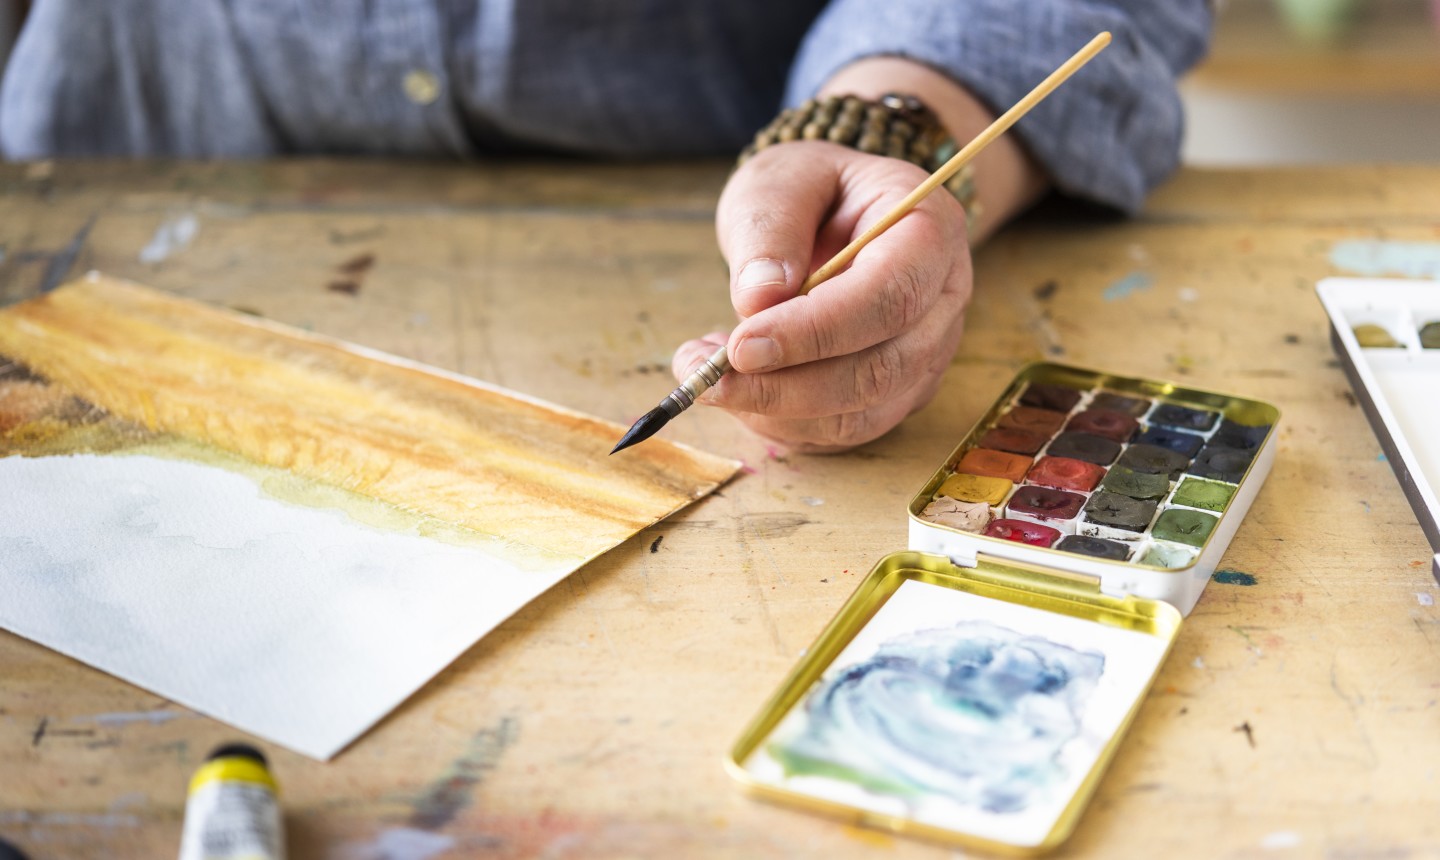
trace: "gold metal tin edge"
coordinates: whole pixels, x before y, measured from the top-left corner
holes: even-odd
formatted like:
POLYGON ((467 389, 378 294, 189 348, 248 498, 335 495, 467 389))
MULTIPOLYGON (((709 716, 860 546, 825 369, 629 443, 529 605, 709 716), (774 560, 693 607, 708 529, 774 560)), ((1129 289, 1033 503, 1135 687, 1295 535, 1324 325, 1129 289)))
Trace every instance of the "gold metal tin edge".
POLYGON ((1183 620, 1180 612, 1166 602, 1132 596, 1116 597, 1101 594, 1097 586, 1036 565, 981 559, 978 568, 959 568, 942 556, 911 551, 892 553, 878 562, 742 732, 724 762, 727 772, 752 796, 895 833, 1012 856, 1036 856, 1055 849, 1070 836, 1169 655, 1183 620), (1065 615, 1163 638, 1166 646, 1148 679, 1047 835, 1036 846, 1010 844, 815 797, 759 782, 744 768, 744 763, 791 709, 796 706, 848 644, 906 580, 915 580, 1065 615))

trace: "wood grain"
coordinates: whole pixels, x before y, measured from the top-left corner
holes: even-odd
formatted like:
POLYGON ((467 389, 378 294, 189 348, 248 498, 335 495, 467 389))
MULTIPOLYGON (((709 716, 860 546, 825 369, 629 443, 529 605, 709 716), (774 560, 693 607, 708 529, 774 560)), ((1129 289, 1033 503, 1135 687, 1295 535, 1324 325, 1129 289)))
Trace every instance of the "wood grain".
MULTIPOLYGON (((1005 231, 976 256, 976 287, 964 339, 934 402, 884 438, 844 457, 795 457, 770 448, 716 410, 693 408, 664 435, 745 460, 749 469, 730 484, 590 563, 505 623, 338 759, 323 765, 271 748, 295 858, 373 858, 400 839, 430 840, 436 858, 953 858, 952 851, 746 800, 722 772, 722 754, 873 564, 906 542, 904 507, 1023 363, 1043 357, 1251 396, 1281 408, 1276 465, 1221 564, 1254 577, 1254 586, 1208 585, 1063 858, 1415 858, 1440 856, 1440 826, 1432 800, 1440 759, 1440 592, 1429 572, 1430 549, 1336 361, 1313 283, 1337 270, 1331 247, 1358 237, 1440 244, 1440 167, 1417 165, 1271 171, 1183 171, 1132 221, 1044 211, 1005 231)), ((71 274, 92 268, 474 376, 627 425, 669 388, 668 359, 679 340, 733 324, 724 265, 715 249, 713 211, 729 165, 434 164, 300 160, 257 163, 56 163, 50 173, 0 164, 0 297, 27 298, 91 216, 97 217, 71 274), (199 220, 194 241, 158 264, 137 259, 162 223, 184 213, 199 220), (327 290, 342 264, 368 253, 375 261, 353 296, 327 290)), ((0 633, 0 833, 37 858, 173 857, 178 845, 186 781, 211 747, 234 731, 8 634, 0 633)))

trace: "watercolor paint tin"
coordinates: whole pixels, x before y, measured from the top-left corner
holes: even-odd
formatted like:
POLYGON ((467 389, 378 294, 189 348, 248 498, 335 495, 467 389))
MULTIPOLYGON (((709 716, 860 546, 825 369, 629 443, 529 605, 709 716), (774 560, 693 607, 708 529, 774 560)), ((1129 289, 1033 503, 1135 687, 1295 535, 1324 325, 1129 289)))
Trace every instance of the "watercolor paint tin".
POLYGON ((981 560, 975 567, 959 567, 942 555, 899 551, 879 562, 739 738, 725 764, 751 795, 891 831, 1003 854, 1028 856, 1054 849, 1070 835, 1147 693, 1183 621, 1178 610, 1162 601, 1104 595, 1095 583, 1026 564, 981 560))
POLYGON ((1033 855, 1055 848, 1071 833, 1172 644, 1272 465, 1279 411, 1265 402, 1045 362, 1022 370, 908 505, 910 548, 880 561, 735 744, 726 766, 751 793, 880 828, 1006 854, 1033 855))
POLYGON ((944 555, 960 566, 974 566, 979 555, 1024 562, 1096 579, 1102 592, 1164 600, 1188 615, 1199 597, 1272 466, 1279 411, 1268 403, 1154 380, 1126 377, 1054 363, 1037 363, 1023 369, 909 504, 909 549, 944 555), (1025 425, 1045 439, 1029 453, 995 452, 996 429, 1025 425), (952 496, 962 477, 978 474, 989 478, 987 497, 952 496), (990 517, 974 506, 957 513, 951 503, 986 503, 990 517))
POLYGON ((1440 444, 1440 332, 1440 281, 1330 278, 1317 284, 1317 293, 1331 321, 1331 342, 1388 460, 1434 552, 1431 571, 1440 582, 1440 444))

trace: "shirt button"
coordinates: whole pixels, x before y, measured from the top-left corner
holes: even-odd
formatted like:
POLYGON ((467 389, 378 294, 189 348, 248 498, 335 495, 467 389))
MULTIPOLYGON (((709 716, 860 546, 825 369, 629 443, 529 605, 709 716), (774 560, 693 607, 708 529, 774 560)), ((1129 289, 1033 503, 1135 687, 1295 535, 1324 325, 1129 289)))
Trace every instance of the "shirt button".
POLYGON ((403 78, 403 89, 406 96, 411 102, 421 106, 433 104, 440 96, 440 83, 437 77, 431 72, 417 69, 409 71, 403 78))

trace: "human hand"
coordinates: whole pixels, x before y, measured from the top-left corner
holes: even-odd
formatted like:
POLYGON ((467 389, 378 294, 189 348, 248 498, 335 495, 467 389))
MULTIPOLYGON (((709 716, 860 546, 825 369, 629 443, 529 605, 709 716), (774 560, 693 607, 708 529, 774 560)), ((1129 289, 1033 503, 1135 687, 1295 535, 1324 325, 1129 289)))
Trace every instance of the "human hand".
POLYGON ((927 177, 924 171, 908 162, 863 153, 827 142, 794 142, 763 149, 738 169, 727 184, 717 208, 717 233, 721 249, 731 268, 731 301, 742 322, 727 336, 719 332, 679 346, 671 365, 677 380, 683 380, 720 345, 725 345, 733 369, 698 402, 727 409, 754 432, 797 451, 838 452, 878 438, 932 399, 959 341, 973 281, 963 208, 949 193, 935 192, 859 252, 851 266, 803 296, 797 295, 806 277, 883 216, 927 177))

